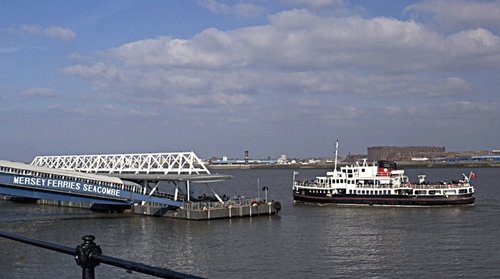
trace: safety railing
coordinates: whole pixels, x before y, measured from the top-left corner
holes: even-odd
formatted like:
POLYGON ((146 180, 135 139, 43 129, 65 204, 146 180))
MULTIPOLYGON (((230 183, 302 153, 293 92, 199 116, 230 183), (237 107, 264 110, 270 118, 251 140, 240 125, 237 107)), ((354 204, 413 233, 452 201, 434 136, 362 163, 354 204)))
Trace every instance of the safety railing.
POLYGON ((151 266, 140 263, 103 255, 100 246, 94 243, 95 237, 91 235, 89 235, 82 237, 83 243, 74 248, 63 246, 57 244, 34 239, 19 235, 0 231, 0 237, 24 243, 62 253, 74 256, 77 264, 82 268, 82 279, 95 279, 95 267, 102 263, 116 267, 125 269, 128 271, 133 271, 144 274, 155 276, 161 278, 170 278, 174 279, 181 278, 203 278, 197 276, 181 273, 168 269, 151 266))
POLYGON ((268 201, 261 199, 250 199, 241 197, 239 198, 234 198, 227 200, 223 203, 219 202, 184 202, 183 208, 187 210, 200 210, 213 209, 244 206, 249 206, 255 204, 266 204, 268 201))

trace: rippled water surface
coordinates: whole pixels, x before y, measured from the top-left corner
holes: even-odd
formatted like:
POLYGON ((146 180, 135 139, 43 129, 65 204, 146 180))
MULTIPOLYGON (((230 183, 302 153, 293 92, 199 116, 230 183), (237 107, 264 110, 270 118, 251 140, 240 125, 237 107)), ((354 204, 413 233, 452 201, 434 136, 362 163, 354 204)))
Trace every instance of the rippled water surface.
MULTIPOLYGON (((474 169, 479 178, 472 183, 476 186, 476 202, 475 206, 430 208, 353 207, 294 205, 291 196, 292 170, 228 170, 218 172, 234 175, 233 179, 214 186, 218 192, 230 195, 265 196, 257 190, 267 185, 270 199, 281 201, 282 210, 278 216, 204 221, 190 221, 129 215, 94 213, 86 210, 33 204, 22 204, 0 201, 0 224, 1 230, 73 247, 81 243, 81 237, 87 234, 94 235, 104 254, 211 278, 500 278, 500 169, 474 169)), ((81 270, 70 256, 0 238, 0 278, 81 278, 81 270)), ((408 169, 407 174, 416 181, 416 174, 426 173, 429 180, 460 178, 462 173, 469 173, 469 169, 408 169)), ((152 278, 100 264, 96 269, 96 278, 152 278)), ((313 178, 327 170, 299 170, 299 176, 313 178)))

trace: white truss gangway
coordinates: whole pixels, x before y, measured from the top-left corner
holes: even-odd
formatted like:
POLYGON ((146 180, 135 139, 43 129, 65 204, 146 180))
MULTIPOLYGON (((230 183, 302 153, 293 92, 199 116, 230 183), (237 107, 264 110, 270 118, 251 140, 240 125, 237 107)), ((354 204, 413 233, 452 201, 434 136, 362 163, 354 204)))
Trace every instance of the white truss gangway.
POLYGON ((194 174, 210 174, 210 172, 194 152, 178 152, 176 153, 155 153, 133 154, 118 154, 96 155, 74 155, 52 156, 39 156, 35 157, 31 164, 34 165, 60 169, 66 169, 75 170, 88 173, 105 173, 109 174, 118 173, 141 174, 176 174, 178 175, 185 174, 189 175, 194 174))
MULTIPOLYGON (((129 180, 140 182, 145 186, 145 194, 149 187, 151 196, 157 190, 160 181, 171 181, 177 186, 177 182, 186 182, 187 200, 190 200, 190 194, 189 186, 190 182, 209 182, 220 181, 232 177, 227 175, 212 175, 201 160, 192 152, 154 153, 132 154, 79 155, 37 156, 31 163, 32 165, 59 169, 72 170, 87 173, 103 174, 129 180), (156 184, 152 188, 149 184, 152 182, 156 184)), ((209 187, 218 199, 222 201, 212 188, 209 187)), ((177 200, 178 190, 176 186, 175 196, 177 200)))

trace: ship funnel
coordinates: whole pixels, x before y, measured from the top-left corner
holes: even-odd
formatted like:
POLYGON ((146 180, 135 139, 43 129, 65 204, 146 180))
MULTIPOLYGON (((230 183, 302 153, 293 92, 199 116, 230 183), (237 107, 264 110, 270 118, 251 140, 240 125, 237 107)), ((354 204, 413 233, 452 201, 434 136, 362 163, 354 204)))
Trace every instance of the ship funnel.
POLYGON ((423 184, 425 181, 425 179, 426 175, 418 175, 419 183, 419 184, 423 184))

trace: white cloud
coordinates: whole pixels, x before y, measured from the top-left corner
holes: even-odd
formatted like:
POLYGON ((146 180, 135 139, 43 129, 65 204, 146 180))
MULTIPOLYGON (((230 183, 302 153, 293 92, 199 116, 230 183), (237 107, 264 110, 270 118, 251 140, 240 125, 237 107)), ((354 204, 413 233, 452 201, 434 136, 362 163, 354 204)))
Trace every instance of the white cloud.
POLYGON ((76 35, 73 31, 67 28, 60 27, 56 26, 49 26, 51 27, 44 28, 42 34, 45 36, 57 39, 62 40, 68 41, 73 39, 76 35))
POLYGON ((69 54, 68 53, 67 57, 69 60, 82 61, 86 60, 88 58, 86 57, 85 56, 78 52, 73 52, 69 54))
POLYGON ((12 27, 7 30, 13 33, 23 35, 25 34, 32 35, 47 37, 64 41, 69 41, 73 39, 76 35, 72 30, 64 27, 54 26, 45 27, 34 25, 19 25, 21 26, 12 27))
POLYGON ((232 14, 237 16, 248 17, 255 17, 261 15, 265 12, 265 8, 251 3, 247 3, 243 2, 234 4, 235 5, 230 5, 218 2, 214 0, 199 0, 199 4, 214 13, 225 14, 232 14))
POLYGON ((342 6, 344 1, 342 0, 282 0, 285 2, 291 4, 300 6, 304 6, 314 8, 335 7, 337 7, 342 6))
POLYGON ((68 67, 63 70, 66 73, 78 75, 87 80, 101 87, 114 86, 113 83, 119 81, 118 70, 116 66, 112 65, 108 65, 104 63, 96 63, 91 66, 77 65, 72 66, 68 67))
POLYGON ((47 88, 43 88, 33 87, 23 91, 21 95, 21 99, 25 100, 50 98, 58 96, 58 95, 55 90, 47 88))
POLYGON ((458 28, 466 28, 470 27, 474 28, 478 27, 487 28, 496 28, 500 27, 500 1, 492 1, 450 0, 428 0, 407 6, 404 11, 410 13, 416 16, 430 14, 442 27, 455 29, 458 28))
MULTIPOLYGON (((290 10, 271 15, 268 24, 226 31, 210 28, 199 33, 190 39, 181 39, 164 36, 127 43, 107 51, 105 57, 94 57, 94 63, 87 64, 83 62, 63 69, 67 73, 80 76, 91 83, 99 90, 104 88, 125 102, 149 104, 159 110, 167 108, 171 110, 214 114, 228 111, 228 107, 238 107, 230 112, 236 114, 247 106, 251 106, 250 114, 261 115, 270 109, 280 110, 286 106, 279 99, 285 96, 288 105, 312 109, 313 104, 329 104, 333 98, 342 97, 346 103, 346 98, 353 96, 374 102, 380 99, 387 100, 387 114, 397 113, 398 102, 406 98, 453 98, 470 96, 475 89, 475 81, 455 71, 497 70, 500 66, 500 38, 486 29, 468 29, 450 34, 442 34, 414 20, 404 21, 392 18, 380 17, 368 19, 357 16, 337 16, 321 15, 305 10, 290 10)), ((344 116, 339 117, 354 118, 357 113, 363 114, 361 109, 348 105, 351 109, 342 109, 344 116)))
POLYGON ((364 19, 359 17, 323 17, 304 10, 293 10, 271 16, 269 25, 245 28, 226 32, 211 28, 200 33, 190 40, 173 39, 168 37, 144 40, 126 44, 112 50, 111 54, 124 63, 136 66, 172 66, 204 68, 235 68, 242 69, 250 67, 275 68, 328 69, 345 66, 384 69, 392 71, 411 71, 453 66, 459 62, 456 57, 475 56, 481 61, 479 56, 487 55, 492 67, 500 61, 497 55, 500 45, 498 36, 484 29, 468 30, 445 37, 416 22, 385 18, 364 19), (395 59, 400 63, 386 63, 395 59))

